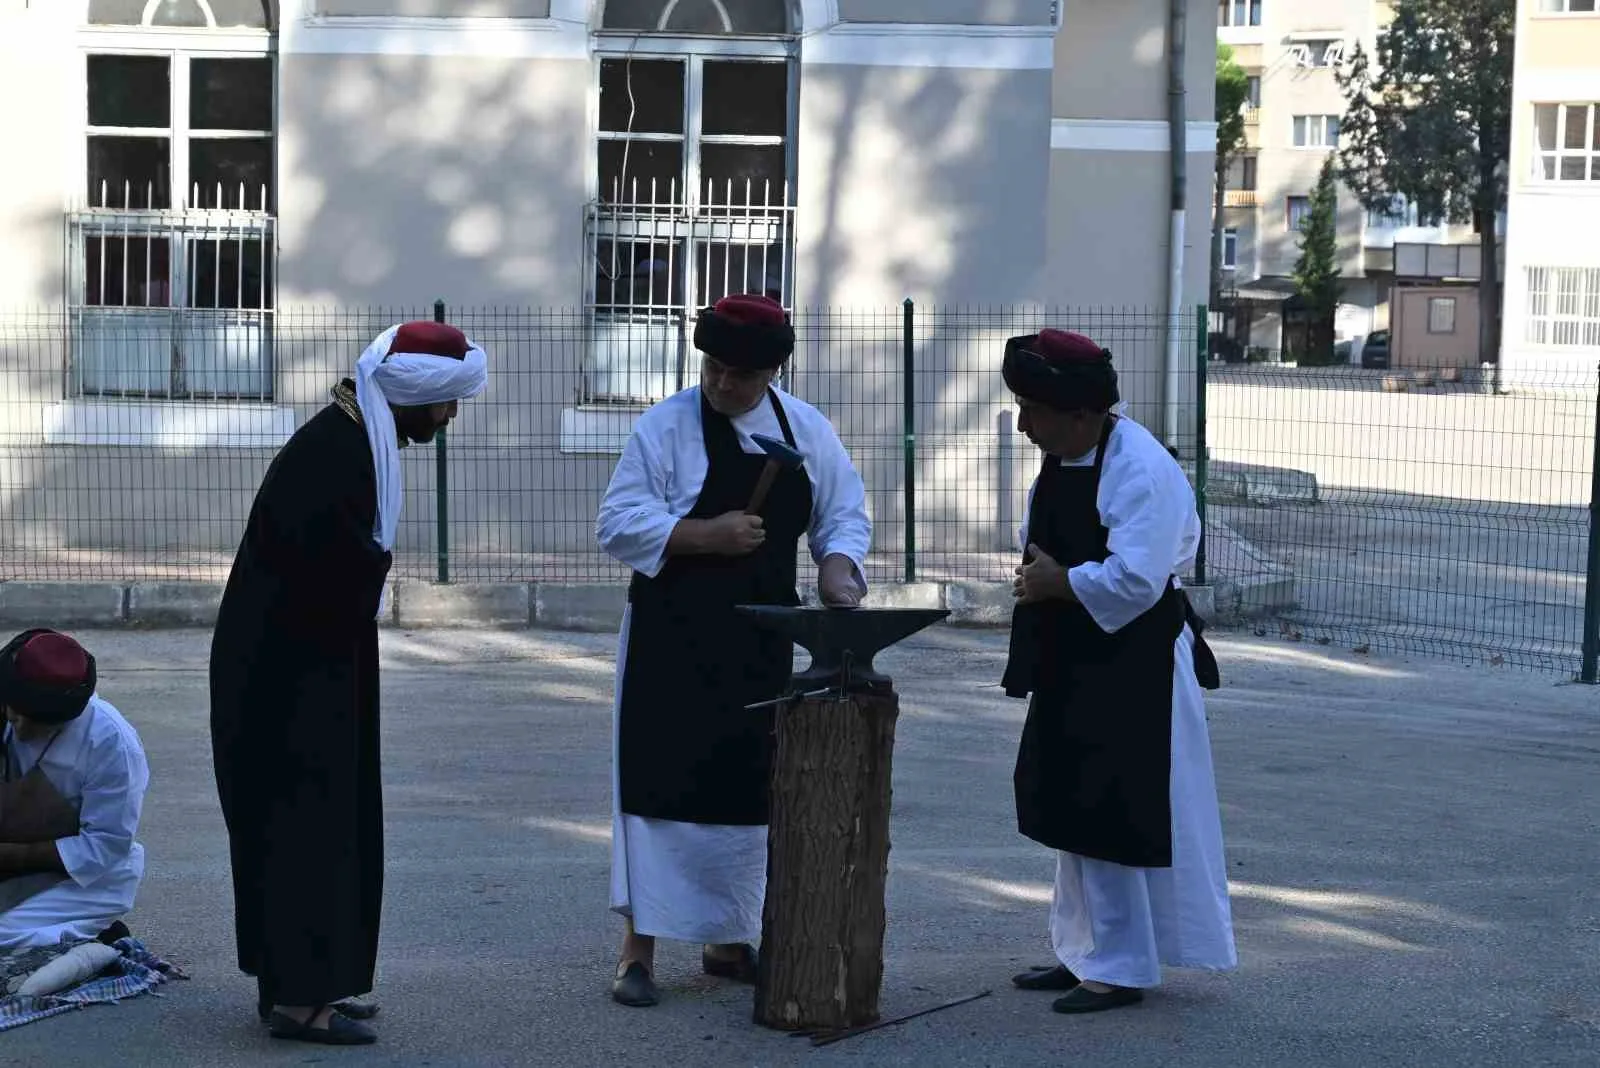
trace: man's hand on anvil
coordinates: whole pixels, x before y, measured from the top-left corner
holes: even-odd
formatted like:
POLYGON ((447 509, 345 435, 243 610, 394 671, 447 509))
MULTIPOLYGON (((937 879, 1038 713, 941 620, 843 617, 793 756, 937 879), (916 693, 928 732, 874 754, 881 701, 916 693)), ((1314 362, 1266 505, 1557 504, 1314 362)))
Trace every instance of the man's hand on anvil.
POLYGON ((865 584, 857 575, 854 563, 847 557, 837 553, 824 558, 819 569, 818 592, 820 601, 828 607, 858 607, 865 593, 865 584))

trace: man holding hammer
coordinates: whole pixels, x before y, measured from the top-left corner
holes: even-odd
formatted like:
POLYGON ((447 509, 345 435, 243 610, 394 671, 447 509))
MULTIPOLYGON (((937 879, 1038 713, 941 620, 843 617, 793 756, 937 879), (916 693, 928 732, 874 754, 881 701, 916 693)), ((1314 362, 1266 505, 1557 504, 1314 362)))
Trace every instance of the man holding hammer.
POLYGON ((792 670, 793 644, 738 618, 736 604, 798 605, 796 559, 802 533, 819 568, 819 598, 827 606, 857 606, 866 591, 863 568, 871 533, 863 483, 830 422, 817 409, 771 385, 794 348, 795 333, 781 306, 765 296, 735 295, 700 313, 693 342, 703 355, 700 383, 659 403, 639 417, 597 513, 597 539, 605 551, 634 570, 620 638, 614 716, 612 909, 627 918, 627 929, 613 984, 614 1000, 633 1007, 657 1004, 653 948, 657 937, 701 944, 705 973, 753 984, 766 881, 767 807, 774 709, 746 707, 782 696, 792 670))

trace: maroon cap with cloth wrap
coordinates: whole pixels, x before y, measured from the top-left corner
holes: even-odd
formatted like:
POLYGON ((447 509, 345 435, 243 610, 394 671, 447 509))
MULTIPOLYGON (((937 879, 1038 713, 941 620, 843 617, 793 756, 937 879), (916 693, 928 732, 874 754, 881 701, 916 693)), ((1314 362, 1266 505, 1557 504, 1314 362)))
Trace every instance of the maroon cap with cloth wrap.
POLYGON ((1063 411, 1077 410, 1107 412, 1121 400, 1110 352, 1083 334, 1053 329, 1044 329, 1035 334, 1009 338, 1006 343, 1002 372, 1006 384, 1017 396, 1063 411))
POLYGON ((697 320, 693 342, 698 350, 731 367, 748 370, 771 370, 782 366, 792 353, 795 343, 795 334, 788 315, 776 301, 760 294, 739 294, 726 297, 701 312, 697 320))
POLYGON ((17 635, 0 650, 0 702, 29 719, 54 725, 66 723, 82 714, 95 690, 97 679, 95 659, 74 638, 46 628, 36 628, 17 635))

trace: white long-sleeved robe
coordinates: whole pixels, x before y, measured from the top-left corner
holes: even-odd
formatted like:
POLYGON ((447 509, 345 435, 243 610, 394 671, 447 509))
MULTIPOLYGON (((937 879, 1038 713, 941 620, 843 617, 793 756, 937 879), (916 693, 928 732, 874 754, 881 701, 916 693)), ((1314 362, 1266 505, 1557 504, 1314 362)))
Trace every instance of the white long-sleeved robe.
MULTIPOLYGON (((46 751, 47 738, 25 743, 7 731, 6 754, 13 776, 31 771, 36 763, 63 799, 79 807, 80 833, 55 842, 67 874, 0 914, 0 951, 49 945, 92 938, 131 910, 144 873, 144 850, 136 838, 149 776, 147 760, 137 732, 112 705, 95 695, 80 716, 66 724, 46 751)), ((48 880, 28 878, 38 884, 48 880)))
MULTIPOLYGON (((1221 826, 1203 694, 1194 672, 1193 633, 1186 625, 1175 644, 1172 716, 1172 867, 1161 869, 1134 868, 1060 851, 1049 930, 1058 960, 1080 978, 1121 987, 1149 988, 1160 984, 1162 966, 1222 971, 1237 966, 1221 826)), ((1111 555, 1102 563, 1085 563, 1069 570, 1069 581, 1078 599, 1102 628, 1115 633, 1149 610, 1194 558, 1202 534, 1192 490, 1179 465, 1145 427, 1125 418, 1119 420, 1106 446, 1097 500, 1111 555)), ((1086 467, 1094 462, 1094 452, 1063 464, 1086 467)), ((1019 534, 1021 547, 1027 544, 1026 514, 1019 534)))
MULTIPOLYGON (((682 823, 621 813, 618 753, 621 699, 632 613, 625 612, 620 634, 613 713, 613 813, 611 909, 630 917, 638 933, 676 940, 717 944, 755 943, 759 938, 766 879, 766 827, 682 823)), ((667 542, 677 522, 693 509, 708 471, 701 424, 699 387, 691 387, 653 406, 640 417, 615 470, 597 515, 596 537, 605 552, 637 571, 654 578, 665 564, 667 542)), ((831 424, 818 409, 780 390, 778 394, 812 485, 813 507, 807 538, 813 559, 820 563, 827 555, 841 554, 854 562, 859 589, 865 591, 864 567, 872 533, 863 483, 831 424)), ((732 421, 742 450, 753 455, 761 451, 751 434, 784 437, 768 399, 732 421)))

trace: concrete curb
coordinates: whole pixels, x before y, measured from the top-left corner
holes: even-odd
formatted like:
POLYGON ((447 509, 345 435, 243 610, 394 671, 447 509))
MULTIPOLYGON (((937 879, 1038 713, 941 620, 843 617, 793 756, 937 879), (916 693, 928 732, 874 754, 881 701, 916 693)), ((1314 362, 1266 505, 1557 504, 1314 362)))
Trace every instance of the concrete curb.
MULTIPOLYGON (((611 633, 619 627, 627 601, 627 585, 540 583, 437 583, 403 580, 390 583, 383 627, 406 629, 451 628, 516 629, 530 628, 611 633)), ((130 583, 0 582, 0 627, 125 627, 164 628, 211 627, 215 622, 224 587, 214 583, 130 583)), ((949 610, 948 624, 969 627, 1004 627, 1010 625, 1012 610, 1011 584, 1003 582, 949 581, 873 586, 865 600, 868 607, 936 608, 949 610)), ((1187 588, 1196 611, 1209 622, 1225 627, 1296 603, 1294 575, 1274 573, 1219 580, 1213 585, 1187 588)), ((809 602, 815 603, 815 591, 806 591, 809 602)))

